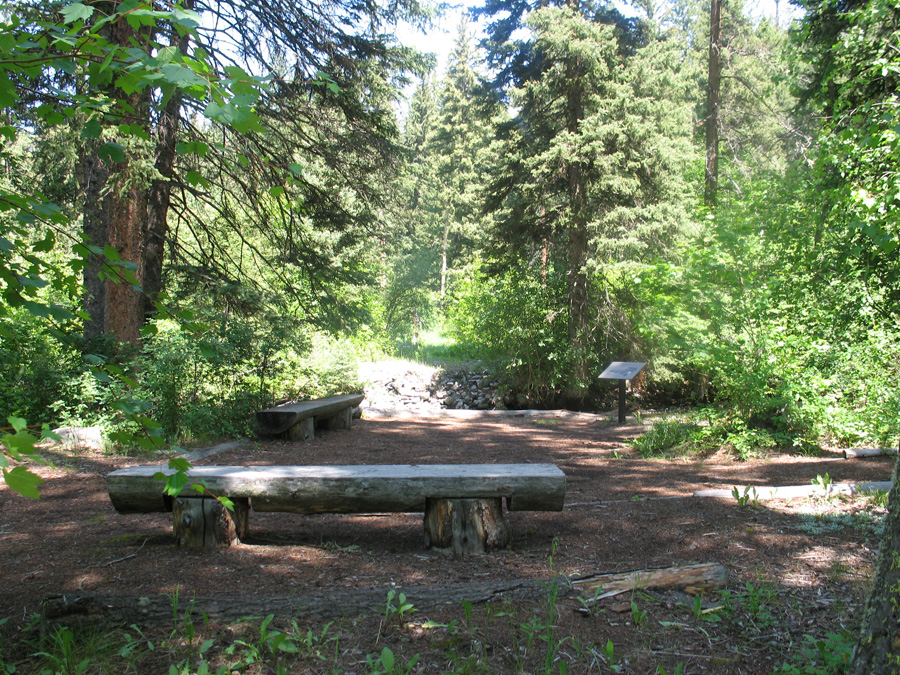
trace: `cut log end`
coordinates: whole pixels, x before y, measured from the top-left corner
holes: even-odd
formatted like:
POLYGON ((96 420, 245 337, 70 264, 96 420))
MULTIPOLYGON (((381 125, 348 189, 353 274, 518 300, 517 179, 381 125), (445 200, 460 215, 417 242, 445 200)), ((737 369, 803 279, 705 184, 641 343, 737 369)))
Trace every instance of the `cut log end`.
POLYGON ((508 547, 509 543, 509 531, 504 518, 502 503, 502 497, 486 499, 444 499, 432 498, 426 499, 424 522, 426 546, 432 550, 459 555, 475 554, 508 547))

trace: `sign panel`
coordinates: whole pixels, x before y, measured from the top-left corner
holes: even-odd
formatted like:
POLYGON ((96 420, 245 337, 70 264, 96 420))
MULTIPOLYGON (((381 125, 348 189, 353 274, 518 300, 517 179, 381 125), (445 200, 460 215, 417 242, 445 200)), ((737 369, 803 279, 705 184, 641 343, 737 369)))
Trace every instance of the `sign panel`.
POLYGON ((599 379, 630 380, 637 376, 646 365, 644 362, 613 362, 599 375, 599 379))

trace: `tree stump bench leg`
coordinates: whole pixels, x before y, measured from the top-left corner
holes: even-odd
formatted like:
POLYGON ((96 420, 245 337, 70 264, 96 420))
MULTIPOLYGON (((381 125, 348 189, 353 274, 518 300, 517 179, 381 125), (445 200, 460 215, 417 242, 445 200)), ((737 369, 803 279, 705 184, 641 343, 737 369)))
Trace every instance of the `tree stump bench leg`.
POLYGON ((312 440, 314 436, 315 421, 313 417, 309 417, 299 421, 286 432, 289 440, 293 441, 304 440, 312 440))
POLYGON ((327 420, 327 430, 348 430, 351 428, 352 414, 352 408, 348 406, 338 413, 327 420))
POLYGON ((484 499, 460 499, 430 498, 426 499, 424 522, 425 529, 426 547, 442 552, 462 555, 485 552, 509 546, 509 532, 503 515, 502 497, 484 499))
POLYGON ((230 546, 247 537, 249 532, 249 500, 245 498, 233 498, 234 512, 229 511, 217 499, 206 497, 177 497, 173 504, 173 529, 177 545, 192 549, 207 550, 230 546))

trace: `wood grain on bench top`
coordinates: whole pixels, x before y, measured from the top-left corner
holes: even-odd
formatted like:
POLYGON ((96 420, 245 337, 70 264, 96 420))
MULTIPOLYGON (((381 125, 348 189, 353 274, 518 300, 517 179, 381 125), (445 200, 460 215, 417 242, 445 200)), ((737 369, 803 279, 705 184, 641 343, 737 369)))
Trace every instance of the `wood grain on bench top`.
MULTIPOLYGON (((246 466, 194 466, 188 474, 205 485, 213 494, 231 497, 249 497, 253 510, 310 513, 424 512, 426 498, 476 498, 507 497, 509 510, 562 510, 565 496, 565 474, 554 464, 423 464, 419 465, 246 466)), ((153 477, 158 472, 173 473, 162 466, 137 466, 118 470, 107 475, 108 490, 114 506, 121 513, 170 511, 170 501, 163 497, 163 482, 153 477)), ((193 497, 198 494, 188 488, 182 494, 193 497)))

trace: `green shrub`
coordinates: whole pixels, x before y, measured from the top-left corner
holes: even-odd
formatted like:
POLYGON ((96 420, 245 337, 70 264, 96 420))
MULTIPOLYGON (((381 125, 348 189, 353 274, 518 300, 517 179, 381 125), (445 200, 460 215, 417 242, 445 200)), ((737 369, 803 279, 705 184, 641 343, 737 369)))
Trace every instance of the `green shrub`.
POLYGON ((567 331, 565 289, 559 282, 543 281, 539 270, 524 265, 498 276, 488 276, 478 268, 466 279, 459 281, 448 309, 452 337, 460 343, 471 345, 499 363, 504 385, 522 394, 538 405, 550 404, 566 384, 572 358, 567 331))
POLYGON ((684 451, 697 440, 700 428, 695 422, 672 419, 665 419, 653 424, 650 430, 633 440, 630 445, 646 458, 667 456, 684 451))
POLYGON ((78 390, 72 390, 71 383, 78 381, 83 370, 80 356, 75 349, 64 346, 49 333, 47 325, 24 311, 12 309, 0 320, 0 419, 5 420, 10 416, 18 416, 33 422, 48 422, 55 425, 65 417, 67 409, 78 404, 78 390))
MULTIPOLYGON (((255 432, 255 411, 281 401, 317 397, 360 390, 355 349, 350 341, 319 334, 282 330, 267 323, 234 320, 199 337, 173 321, 157 321, 155 334, 146 340, 136 369, 140 385, 132 397, 147 404, 147 414, 162 425, 164 436, 172 442, 249 435, 255 432)), ((129 430, 128 424, 123 421, 119 430, 129 430)))

